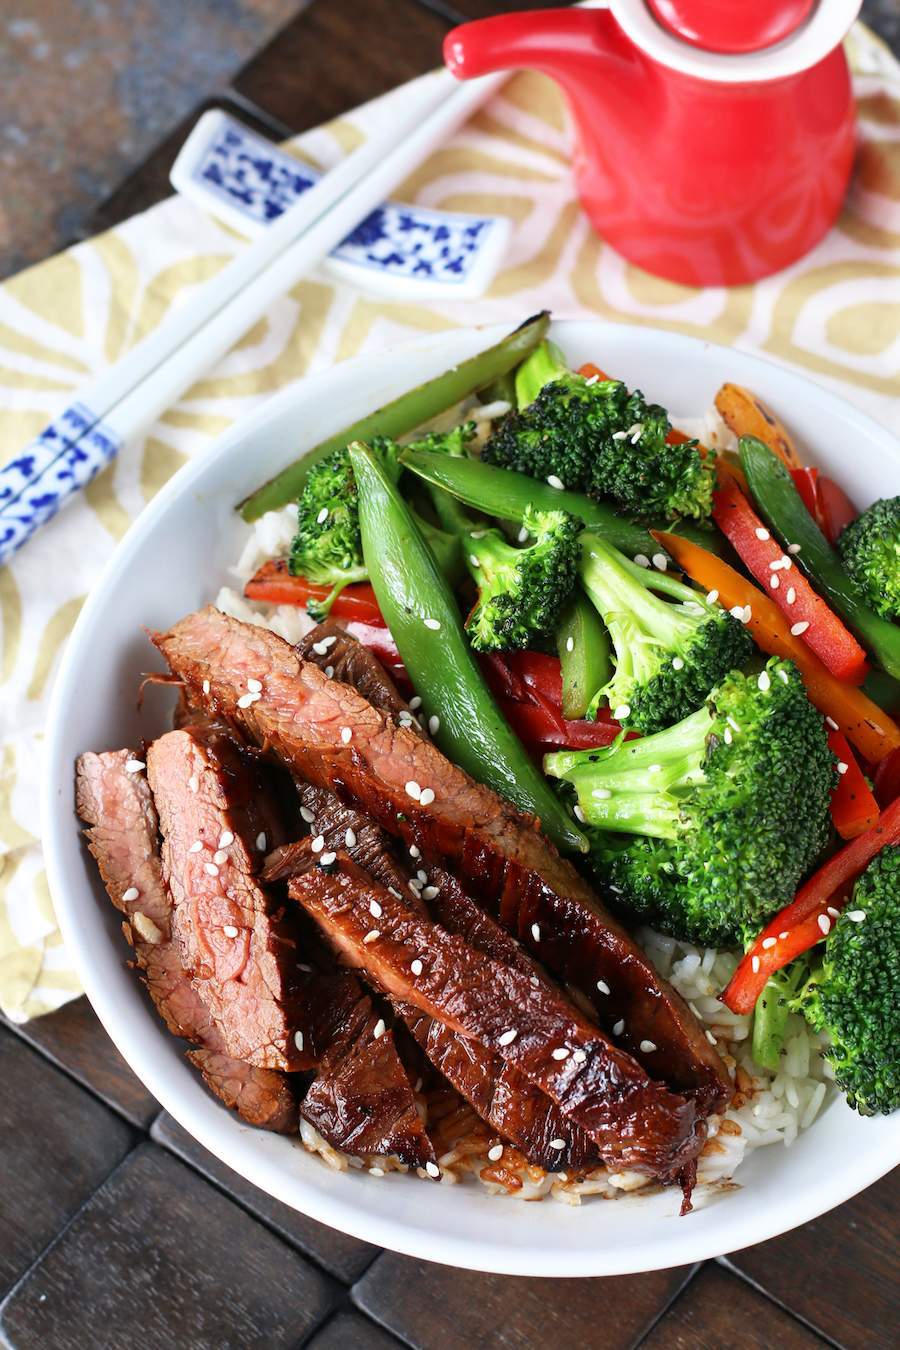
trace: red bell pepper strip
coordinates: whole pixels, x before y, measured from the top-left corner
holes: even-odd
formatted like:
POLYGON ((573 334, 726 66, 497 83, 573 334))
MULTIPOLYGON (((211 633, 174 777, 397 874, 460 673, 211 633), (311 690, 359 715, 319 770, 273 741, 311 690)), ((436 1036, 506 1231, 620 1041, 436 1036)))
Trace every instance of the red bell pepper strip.
POLYGON ((584 364, 579 368, 577 373, 589 380, 595 376, 602 381, 606 381, 614 378, 606 373, 600 368, 593 363, 589 362, 584 364))
POLYGON ((803 624, 802 638, 834 676, 853 684, 861 684, 868 670, 865 652, 856 639, 816 592, 770 532, 724 466, 720 466, 713 501, 713 518, 745 565, 793 626, 803 624))
POLYGON ((824 519, 821 513, 818 486, 819 470, 815 467, 804 466, 791 469, 790 473, 799 494, 808 512, 824 532, 824 519))
POLYGON ((900 749, 894 751, 879 763, 874 774, 874 787, 876 799, 882 807, 900 797, 900 749))
POLYGON ((823 865, 801 888, 794 899, 769 923, 743 958, 721 999, 731 1011, 740 1014, 750 1014, 769 977, 808 950, 829 933, 835 916, 828 910, 839 910, 847 903, 854 881, 883 847, 900 843, 900 797, 885 809, 876 825, 846 845, 823 865))
POLYGON ((823 531, 830 543, 834 544, 845 527, 858 517, 859 512, 842 488, 830 478, 820 474, 818 482, 818 491, 820 510, 823 520, 823 531))
POLYGON ((842 732, 830 729, 828 735, 829 746, 837 758, 839 775, 837 785, 831 794, 830 809, 835 828, 842 838, 846 840, 855 838, 873 826, 878 820, 880 808, 846 739, 842 732))
MULTIPOLYGON (((290 575, 286 560, 267 561, 245 585, 244 594, 247 599, 275 604, 287 604, 305 607, 309 599, 325 600, 331 592, 332 587, 309 582, 306 578, 290 575)), ((372 587, 366 582, 347 586, 338 596, 331 607, 330 617, 337 619, 353 619, 378 626, 385 627, 372 587)))
POLYGON ((758 646, 764 651, 793 661, 799 669, 811 701, 824 715, 832 717, 866 759, 877 763, 900 745, 900 726, 859 689, 836 679, 799 637, 791 633, 789 622, 770 598, 733 568, 710 552, 684 537, 661 531, 652 531, 653 535, 686 574, 708 591, 716 591, 720 602, 725 608, 749 611, 747 626, 758 646))
POLYGON ((498 701, 505 717, 527 748, 537 755, 552 749, 591 749, 612 744, 622 730, 616 723, 584 720, 570 721, 554 716, 541 706, 519 702, 501 697, 498 701))

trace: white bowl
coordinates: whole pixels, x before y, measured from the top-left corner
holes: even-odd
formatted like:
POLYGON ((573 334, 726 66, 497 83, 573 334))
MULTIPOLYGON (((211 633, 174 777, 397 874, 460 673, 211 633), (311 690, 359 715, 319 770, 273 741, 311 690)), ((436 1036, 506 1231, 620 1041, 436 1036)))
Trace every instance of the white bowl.
MULTIPOLYGON (((141 672, 160 666, 141 626, 164 627, 213 598, 240 549, 244 531, 233 504, 309 445, 501 337, 503 328, 451 332, 355 359, 284 390, 224 435, 210 451, 185 466, 146 509, 124 539, 85 605, 68 645, 50 710, 43 800, 45 857, 60 926, 91 1002, 119 1051, 168 1112, 209 1150, 261 1189, 314 1218, 374 1244, 440 1262, 492 1272, 542 1276, 617 1275, 698 1261, 773 1237, 826 1211, 875 1181, 900 1160, 900 1133, 896 1119, 860 1119, 837 1096, 788 1150, 778 1145, 755 1151, 737 1175, 742 1189, 697 1196, 697 1211, 682 1220, 677 1192, 569 1207, 550 1200, 535 1205, 490 1197, 477 1186, 430 1186, 412 1177, 333 1173, 292 1140, 248 1128, 209 1096, 156 1016, 126 960, 118 921, 83 845, 73 809, 73 763, 80 751, 122 746, 162 730, 160 703, 151 693, 143 716, 135 708, 141 672)), ((704 413, 722 381, 731 380, 754 389, 780 414, 814 461, 849 490, 859 506, 900 489, 900 455, 891 435, 850 405, 798 376, 754 357, 668 332, 589 321, 558 323, 553 332, 574 365, 594 359, 669 408, 675 420, 704 413)))

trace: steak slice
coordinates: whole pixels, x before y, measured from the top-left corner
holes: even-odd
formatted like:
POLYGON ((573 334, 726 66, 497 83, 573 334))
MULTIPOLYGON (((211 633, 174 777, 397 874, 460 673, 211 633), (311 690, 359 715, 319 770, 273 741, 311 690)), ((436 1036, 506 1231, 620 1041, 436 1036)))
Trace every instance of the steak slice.
POLYGON ((281 835, 259 774, 230 739, 212 728, 191 727, 169 732, 151 745, 147 758, 148 775, 161 823, 163 872, 175 905, 173 926, 183 963, 221 1032, 227 1054, 248 1064, 290 1071, 311 1067, 310 1057, 294 1041, 298 1026, 292 1002, 297 943, 290 924, 255 879, 267 843, 281 835))
POLYGON ((140 759, 129 750, 82 754, 76 765, 76 810, 88 826, 85 836, 113 905, 125 915, 123 930, 151 999, 170 1032, 202 1047, 187 1054, 202 1074, 210 1090, 249 1123, 284 1134, 296 1131, 298 1118, 296 1095, 291 1081, 276 1071, 244 1065, 226 1055, 222 1035, 181 964, 180 951, 172 932, 172 901, 163 881, 157 836, 158 824, 156 810, 140 759))
MULTIPOLYGON (((513 1066, 481 1044, 463 1037, 404 1001, 393 999, 393 1006, 431 1062, 494 1130, 520 1150, 529 1161, 551 1172, 599 1164, 599 1150, 578 1126, 567 1125, 557 1106, 513 1066), (550 1148, 551 1140, 566 1139, 565 1149, 550 1148)), ((356 864, 399 897, 424 919, 429 915, 419 894, 423 884, 411 868, 405 868, 392 852, 389 841, 383 830, 353 807, 343 805, 330 791, 298 782, 298 792, 313 834, 321 835, 324 842, 320 852, 344 850, 356 864)), ((441 893, 455 896, 446 902, 459 926, 453 928, 479 948, 532 974, 537 970, 514 941, 462 893, 455 880, 441 873, 441 893), (466 905, 467 931, 460 913, 466 905)), ((263 877, 281 880, 306 870, 317 862, 307 839, 275 850, 266 860, 263 877)))
POLYGON ((396 725, 393 717, 368 703, 355 689, 325 674, 270 631, 239 622, 210 607, 152 637, 174 672, 187 684, 191 698, 238 727, 242 735, 285 763, 299 776, 355 801, 382 826, 417 847, 430 862, 448 862, 469 890, 563 982, 575 988, 591 1003, 599 1024, 608 1031, 622 1023, 619 1042, 655 1076, 695 1098, 702 1111, 722 1110, 734 1091, 724 1065, 685 1003, 655 971, 647 957, 603 907, 591 889, 522 813, 457 768, 415 729, 396 725), (252 703, 245 694, 248 679, 258 680, 263 687, 252 703), (435 796, 423 806, 419 797, 427 787, 435 796))
POLYGON ((604 1160, 612 1166, 637 1170, 669 1182, 686 1173, 706 1138, 705 1122, 698 1116, 696 1103, 653 1081, 633 1059, 615 1046, 540 980, 534 981, 506 964, 476 953, 461 938, 414 914, 407 905, 339 853, 334 874, 320 866, 290 880, 289 893, 315 918, 346 962, 366 970, 386 993, 414 1006, 462 1036, 492 1048, 553 1100, 567 1118, 593 1138, 604 1160))
POLYGON ((366 700, 396 721, 404 714, 402 720, 417 730, 419 725, 413 719, 407 704, 377 658, 366 648, 334 621, 327 621, 318 625, 301 639, 295 648, 300 657, 317 665, 324 671, 330 672, 329 677, 356 688, 366 700))

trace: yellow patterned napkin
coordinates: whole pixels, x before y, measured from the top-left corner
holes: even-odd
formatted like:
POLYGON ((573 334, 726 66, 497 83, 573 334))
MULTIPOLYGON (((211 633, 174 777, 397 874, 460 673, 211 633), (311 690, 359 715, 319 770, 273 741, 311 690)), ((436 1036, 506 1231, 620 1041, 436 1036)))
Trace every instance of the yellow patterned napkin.
MULTIPOLYGON (((369 299, 347 287, 311 278, 297 286, 139 442, 129 444, 114 463, 0 572, 0 1006, 9 1017, 23 1021, 75 997, 80 987, 57 930, 41 857, 38 800, 42 731, 48 694, 59 656, 91 584, 133 519, 177 468, 267 395, 311 371, 416 333, 492 321, 514 322, 543 306, 564 317, 587 316, 661 326, 754 351, 800 367, 900 430, 900 67, 868 31, 857 25, 847 42, 860 116, 861 145, 854 185, 839 224, 815 251, 789 270, 751 288, 695 290, 653 278, 626 263, 593 234, 576 200, 568 167, 570 138, 563 102, 555 86, 538 76, 521 74, 411 176, 394 197, 435 207, 507 215, 514 224, 507 262, 482 300, 420 306, 369 299)), ((61 410, 79 384, 117 358, 159 322, 172 303, 216 272, 243 244, 183 199, 173 199, 8 281, 0 289, 0 463, 28 441, 61 410)), ((390 95, 296 141, 297 153, 327 168, 393 115, 390 95)))

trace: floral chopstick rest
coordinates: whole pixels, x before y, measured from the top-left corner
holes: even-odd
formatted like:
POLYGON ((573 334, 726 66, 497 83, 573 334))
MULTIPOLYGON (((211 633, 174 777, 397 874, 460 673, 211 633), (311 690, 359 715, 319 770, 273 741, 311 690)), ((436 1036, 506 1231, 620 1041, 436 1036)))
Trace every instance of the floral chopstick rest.
MULTIPOLYGON (((509 234, 510 222, 502 217, 442 211, 387 202, 357 224, 323 264, 321 270, 364 291, 389 298, 432 299, 463 299, 484 294, 502 260, 509 234)), ((201 116, 174 163, 169 179, 177 192, 243 235, 254 237, 321 179, 321 173, 221 111, 208 111, 201 116)))

